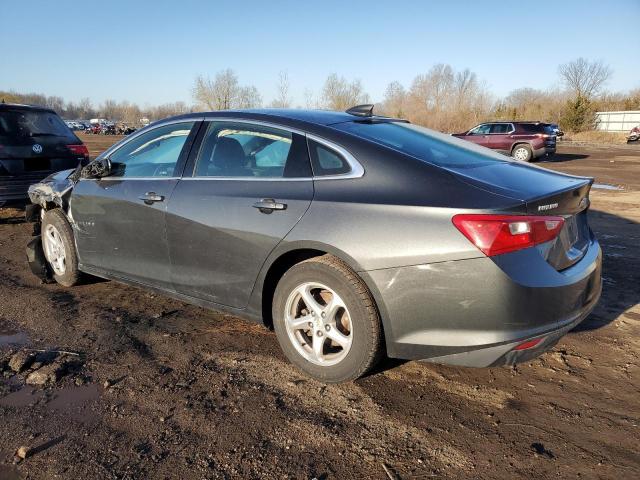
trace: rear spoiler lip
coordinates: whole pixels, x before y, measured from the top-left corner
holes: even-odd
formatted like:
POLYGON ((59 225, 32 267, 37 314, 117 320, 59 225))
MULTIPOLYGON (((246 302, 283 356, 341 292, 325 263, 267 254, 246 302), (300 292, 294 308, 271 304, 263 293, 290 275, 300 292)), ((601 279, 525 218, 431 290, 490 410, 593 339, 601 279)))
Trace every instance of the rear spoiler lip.
MULTIPOLYGON (((594 179, 590 177, 576 177, 583 178, 584 182, 540 196, 525 200, 526 207, 528 214, 539 215, 574 215, 586 210, 590 207, 590 202, 589 195, 594 179), (578 202, 572 201, 564 196, 569 192, 583 190, 585 190, 578 202), (543 205, 536 205, 542 202, 547 202, 543 205), (557 213, 556 209, 561 209, 557 213)), ((576 197, 581 196, 576 194, 576 197)))

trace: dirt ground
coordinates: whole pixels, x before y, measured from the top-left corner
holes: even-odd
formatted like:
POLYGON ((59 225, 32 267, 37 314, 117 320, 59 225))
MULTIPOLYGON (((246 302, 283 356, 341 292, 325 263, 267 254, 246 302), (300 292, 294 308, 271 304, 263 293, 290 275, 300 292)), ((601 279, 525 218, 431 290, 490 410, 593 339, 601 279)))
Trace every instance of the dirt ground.
MULTIPOLYGON (((33 231, 18 208, 0 208, 0 479, 34 478, 95 479, 279 478, 322 479, 371 478, 640 478, 640 149, 560 147, 556 160, 539 165, 575 174, 594 175, 597 182, 623 186, 623 191, 593 189, 590 222, 604 250, 604 293, 594 313, 550 352, 516 368, 473 369, 388 361, 375 373, 354 383, 326 386, 305 377, 284 360, 273 333, 257 325, 112 282, 95 281, 70 289, 41 284, 28 270, 23 249, 33 231), (43 380, 33 372, 44 371, 49 374, 47 386, 25 384, 43 380), (15 374, 11 367, 24 360, 24 373, 15 374), (24 461, 14 455, 20 446, 27 447, 24 461), (36 355, 21 359, 12 355, 19 351, 36 355)), ((115 139, 84 136, 93 156, 115 139)))

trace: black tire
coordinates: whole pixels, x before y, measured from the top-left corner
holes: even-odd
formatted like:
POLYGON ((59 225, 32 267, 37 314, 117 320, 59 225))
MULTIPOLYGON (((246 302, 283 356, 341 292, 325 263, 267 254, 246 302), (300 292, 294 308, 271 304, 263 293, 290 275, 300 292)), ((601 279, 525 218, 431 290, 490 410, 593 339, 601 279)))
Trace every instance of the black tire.
POLYGON ((58 208, 45 212, 42 220, 41 233, 45 258, 56 282, 66 287, 70 287, 75 285, 80 282, 81 273, 78 268, 78 259, 72 229, 64 213, 58 208), (57 235, 64 251, 64 273, 58 273, 49 259, 47 251, 47 244, 48 240, 44 237, 50 233, 49 227, 53 227, 57 233, 57 235))
POLYGON ((511 155, 514 159, 525 162, 530 162, 533 158, 533 153, 531 147, 527 144, 516 144, 512 150, 511 155), (523 154, 519 156, 519 152, 523 152, 523 154))
POLYGON ((304 261, 293 266, 281 278, 275 290, 272 308, 274 329, 283 352, 290 361, 309 376, 326 383, 336 383, 354 380, 362 376, 378 362, 384 353, 382 328, 379 315, 374 300, 365 284, 352 269, 335 256, 325 255, 304 261), (343 358, 336 365, 324 366, 313 363, 307 359, 296 349, 286 327, 285 313, 288 298, 302 283, 318 282, 335 291, 342 300, 350 317, 351 341, 350 347, 343 358))

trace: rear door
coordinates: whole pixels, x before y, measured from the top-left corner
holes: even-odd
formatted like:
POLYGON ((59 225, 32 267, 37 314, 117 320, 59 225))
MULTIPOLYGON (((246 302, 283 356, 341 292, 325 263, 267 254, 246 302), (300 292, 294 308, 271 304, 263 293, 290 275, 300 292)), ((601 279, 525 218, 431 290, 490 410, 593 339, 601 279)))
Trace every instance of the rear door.
POLYGON ((170 268, 165 221, 167 204, 183 168, 198 127, 200 123, 195 120, 176 122, 160 126, 135 136, 109 155, 113 169, 109 176, 99 179, 83 179, 74 187, 70 203, 70 208, 75 227, 75 236, 81 265, 88 269, 171 290, 170 268))
POLYGON ((282 128, 244 121, 211 121, 202 131, 199 152, 194 156, 186 170, 193 172, 179 181, 169 203, 167 214, 167 234, 172 265, 171 276, 175 289, 180 293, 224 305, 241 308, 246 306, 261 267, 270 253, 307 211, 313 196, 313 185, 305 136, 282 128))
POLYGON ((496 123, 491 125, 489 140, 489 148, 499 151, 502 153, 510 154, 513 141, 514 126, 510 123, 496 123))

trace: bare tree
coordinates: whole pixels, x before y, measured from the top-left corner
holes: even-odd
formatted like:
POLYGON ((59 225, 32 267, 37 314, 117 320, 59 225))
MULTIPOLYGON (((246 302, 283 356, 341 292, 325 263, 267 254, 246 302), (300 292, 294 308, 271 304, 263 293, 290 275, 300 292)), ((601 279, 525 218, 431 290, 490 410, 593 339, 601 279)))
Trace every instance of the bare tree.
POLYGON ((290 95, 290 85, 288 75, 286 71, 281 71, 278 76, 278 82, 276 86, 276 97, 270 105, 275 108, 290 108, 292 103, 290 95))
POLYGON ((256 108, 261 106, 262 102, 261 96, 259 92, 255 86, 246 86, 239 88, 237 96, 237 108, 256 108))
POLYGON ((234 107, 237 101, 240 88, 237 76, 232 69, 227 69, 217 73, 213 80, 207 77, 201 75, 196 78, 192 93, 196 102, 212 110, 226 110, 234 107))
POLYGON ((226 69, 217 73, 213 80, 207 77, 201 75, 196 78, 192 93, 194 98, 198 104, 211 110, 225 110, 235 108, 251 108, 260 106, 262 102, 261 97, 256 87, 252 86, 241 86, 234 71, 230 69, 226 69))
POLYGON ((305 108, 309 109, 316 108, 318 107, 315 99, 313 90, 309 89, 310 88, 305 88, 303 95, 305 100, 305 108))
POLYGON ((392 81, 387 87, 385 91, 384 98, 381 110, 388 115, 396 117, 403 117, 407 95, 406 91, 402 84, 397 81, 392 81))
POLYGON ((358 104, 363 104, 369 102, 369 96, 365 92, 360 80, 355 80, 349 83, 344 77, 340 77, 335 73, 330 75, 325 82, 322 92, 322 99, 324 108, 340 111, 345 110, 358 104))
POLYGON ((574 93, 576 97, 583 97, 589 99, 596 95, 610 78, 613 72, 609 66, 600 61, 591 62, 581 57, 576 60, 559 66, 559 73, 567 87, 574 93))

